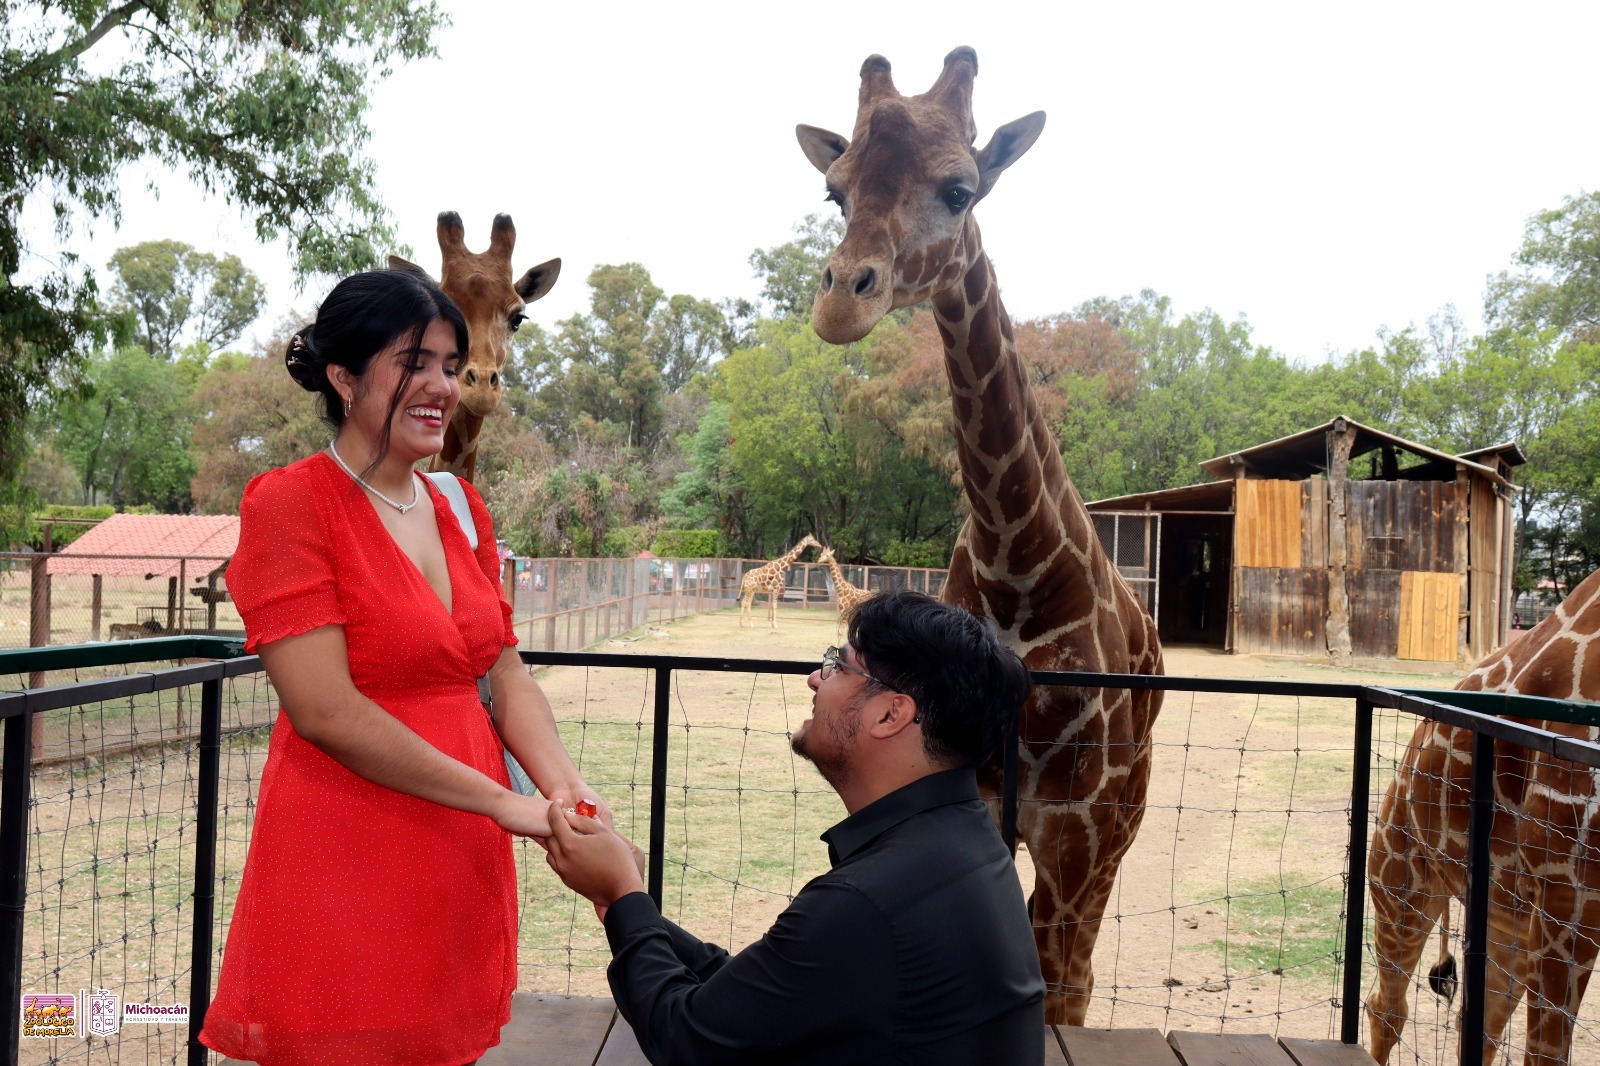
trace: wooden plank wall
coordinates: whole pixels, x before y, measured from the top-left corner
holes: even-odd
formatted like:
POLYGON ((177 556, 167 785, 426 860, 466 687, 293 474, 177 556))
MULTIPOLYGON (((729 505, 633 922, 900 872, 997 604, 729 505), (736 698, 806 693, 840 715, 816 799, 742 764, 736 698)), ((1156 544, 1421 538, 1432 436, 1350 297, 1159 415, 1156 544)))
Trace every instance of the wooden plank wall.
POLYGON ((1400 574, 1400 607, 1397 658, 1437 661, 1454 661, 1457 657, 1460 576, 1452 573, 1405 571, 1400 574))
POLYGON ((1459 573, 1454 544, 1460 500, 1456 484, 1441 482, 1349 482, 1349 565, 1351 570, 1391 570, 1459 573))
POLYGON ((1329 505, 1328 482, 1324 477, 1313 477, 1300 482, 1302 498, 1303 522, 1301 566, 1323 568, 1328 565, 1328 552, 1329 540, 1328 527, 1329 505))
POLYGON ((1236 483, 1235 566, 1259 568, 1298 568, 1306 565, 1302 560, 1304 504, 1302 483, 1295 481, 1242 479, 1236 483))
POLYGON ((1362 657, 1395 658, 1399 652, 1402 572, 1395 570, 1351 570, 1347 576, 1350 604, 1351 654, 1362 657))
POLYGON ((1324 629, 1327 610, 1328 573, 1324 568, 1274 568, 1253 567, 1238 569, 1239 610, 1236 615, 1235 651, 1278 654, 1316 654, 1326 650, 1324 629))
POLYGON ((1505 501, 1498 496, 1492 483, 1480 476, 1474 475, 1471 481, 1469 559, 1469 658, 1477 662, 1505 642, 1508 636, 1501 625, 1503 576, 1501 572, 1505 501))
MULTIPOLYGON (((1349 562, 1343 579, 1349 610, 1350 654, 1363 657, 1452 661, 1457 658, 1462 574, 1467 566, 1457 528, 1459 519, 1468 513, 1468 496, 1453 482, 1347 481, 1347 514, 1343 527, 1349 562), (1441 591, 1446 579, 1458 583, 1453 601, 1441 591)), ((1327 651, 1327 613, 1331 602, 1329 483, 1319 476, 1301 482, 1243 479, 1236 486, 1234 651, 1276 654, 1315 654, 1327 651)), ((1499 573, 1489 572, 1474 580, 1476 617, 1496 618, 1499 573)), ((1473 513, 1472 553, 1497 552, 1500 523, 1497 512, 1486 521, 1473 513)))

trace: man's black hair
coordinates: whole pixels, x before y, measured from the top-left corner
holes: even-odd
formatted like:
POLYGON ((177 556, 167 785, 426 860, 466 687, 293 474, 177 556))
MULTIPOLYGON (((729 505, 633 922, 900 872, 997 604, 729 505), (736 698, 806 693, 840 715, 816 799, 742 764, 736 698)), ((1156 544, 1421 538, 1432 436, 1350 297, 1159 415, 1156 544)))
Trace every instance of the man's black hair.
POLYGON ((917 701, 926 751, 935 762, 975 765, 985 760, 998 746, 1032 688, 1027 669, 1015 653, 1001 641, 993 622, 910 589, 880 592, 860 604, 849 622, 848 639, 866 672, 917 701))

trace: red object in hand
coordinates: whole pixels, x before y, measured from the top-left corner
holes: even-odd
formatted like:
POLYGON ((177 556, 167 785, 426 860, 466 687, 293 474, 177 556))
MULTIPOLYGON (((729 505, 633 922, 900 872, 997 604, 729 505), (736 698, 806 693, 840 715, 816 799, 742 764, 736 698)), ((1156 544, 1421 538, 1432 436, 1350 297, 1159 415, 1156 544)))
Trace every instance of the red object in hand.
POLYGON ((597 812, 596 805, 586 800, 578 800, 575 806, 576 814, 586 817, 594 817, 597 812))

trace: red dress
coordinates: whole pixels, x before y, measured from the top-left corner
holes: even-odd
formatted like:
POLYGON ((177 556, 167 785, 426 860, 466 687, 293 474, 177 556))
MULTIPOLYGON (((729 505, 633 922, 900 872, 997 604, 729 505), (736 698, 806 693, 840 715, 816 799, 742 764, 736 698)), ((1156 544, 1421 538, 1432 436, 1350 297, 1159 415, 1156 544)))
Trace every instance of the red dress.
MULTIPOLYGON (((225 947, 218 991, 206 1017, 201 1042, 229 1057, 266 1064, 451 1066, 471 1061, 498 1042, 517 976, 517 884, 510 838, 493 820, 406 795, 362 779, 299 736, 280 707, 261 781, 254 830, 225 947)), ((476 681, 515 638, 499 583, 496 544, 487 510, 471 486, 465 489, 480 535, 475 555, 444 497, 429 485, 451 579, 453 609, 448 613, 427 580, 391 538, 364 492, 323 453, 253 479, 242 499, 240 542, 226 579, 247 631, 247 650, 327 624, 343 625, 355 686, 436 748, 505 784, 507 777, 497 735, 477 695, 476 681)))

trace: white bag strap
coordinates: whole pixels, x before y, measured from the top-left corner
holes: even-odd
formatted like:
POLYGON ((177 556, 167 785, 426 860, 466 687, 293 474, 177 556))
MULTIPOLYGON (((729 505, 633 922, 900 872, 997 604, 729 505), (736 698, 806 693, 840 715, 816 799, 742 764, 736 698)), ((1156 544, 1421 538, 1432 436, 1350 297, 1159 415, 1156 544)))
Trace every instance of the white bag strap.
POLYGON ((451 508, 472 549, 476 551, 478 544, 478 537, 475 523, 464 491, 457 477, 452 472, 428 472, 427 475, 450 502, 451 508))

